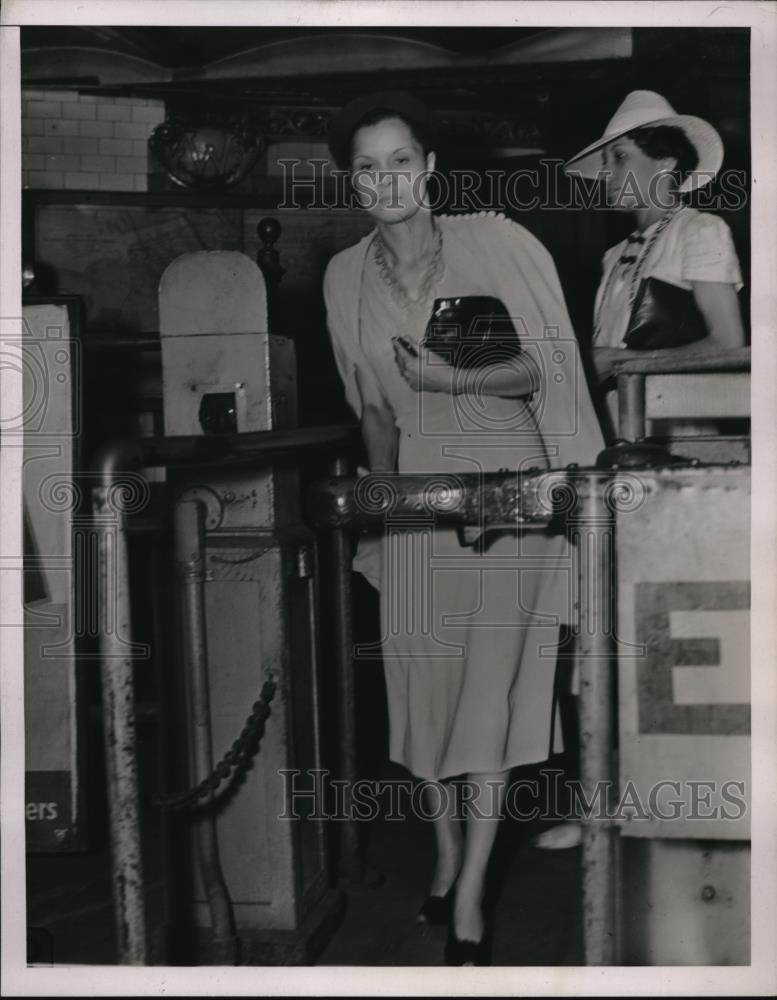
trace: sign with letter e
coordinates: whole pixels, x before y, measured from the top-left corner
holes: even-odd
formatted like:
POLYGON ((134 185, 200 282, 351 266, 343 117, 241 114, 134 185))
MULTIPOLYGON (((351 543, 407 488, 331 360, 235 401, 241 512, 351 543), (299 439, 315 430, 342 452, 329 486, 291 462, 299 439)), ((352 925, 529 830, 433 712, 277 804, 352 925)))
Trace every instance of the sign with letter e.
POLYGON ((617 625, 621 810, 618 817, 623 835, 654 837, 747 840, 750 835, 750 701, 749 468, 720 466, 633 472, 640 482, 640 502, 617 514, 617 625))

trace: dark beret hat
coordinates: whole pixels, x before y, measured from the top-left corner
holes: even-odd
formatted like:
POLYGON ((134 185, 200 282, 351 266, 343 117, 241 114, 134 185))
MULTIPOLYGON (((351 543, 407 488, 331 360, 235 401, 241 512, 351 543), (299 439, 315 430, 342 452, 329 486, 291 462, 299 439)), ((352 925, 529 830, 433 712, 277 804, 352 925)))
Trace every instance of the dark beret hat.
POLYGON ((354 133, 360 121, 369 113, 378 109, 386 109, 394 111, 417 126, 425 135, 434 134, 434 120, 430 109, 422 102, 407 92, 397 91, 382 91, 360 96, 346 105, 331 119, 328 138, 329 147, 336 164, 341 169, 347 169, 350 164, 351 144, 354 133))

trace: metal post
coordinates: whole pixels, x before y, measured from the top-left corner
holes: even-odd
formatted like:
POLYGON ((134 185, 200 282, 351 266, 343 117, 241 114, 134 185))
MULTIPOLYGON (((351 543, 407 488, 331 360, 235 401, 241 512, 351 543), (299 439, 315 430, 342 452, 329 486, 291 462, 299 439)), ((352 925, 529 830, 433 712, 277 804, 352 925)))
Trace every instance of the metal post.
MULTIPOLYGON (((183 644, 186 697, 193 784, 197 784, 211 773, 213 767, 204 588, 204 504, 193 500, 182 500, 176 505, 174 514, 175 554, 183 616, 183 644)), ((231 903, 221 867, 215 815, 209 813, 194 818, 197 841, 198 864, 211 916, 213 965, 236 965, 238 960, 238 942, 235 932, 231 903)))
MULTIPOLYGON (((332 531, 332 573, 335 637, 335 646, 338 692, 339 778, 346 783, 344 800, 347 818, 340 826, 340 848, 339 869, 342 877, 352 882, 361 882, 365 874, 356 825, 349 813, 350 794, 357 776, 354 676, 353 671, 353 643, 351 575, 352 547, 346 531, 339 528, 332 531)), ((340 456, 333 464, 332 474, 336 476, 347 476, 350 470, 347 462, 340 456)))
POLYGON ((147 965, 147 952, 143 877, 138 808, 138 791, 132 647, 130 643, 130 603, 125 514, 112 504, 112 489, 101 486, 93 490, 93 509, 98 540, 98 594, 103 724, 110 823, 114 910, 119 965, 147 965))
POLYGON ((617 780, 614 756, 616 723, 614 636, 614 516, 610 504, 611 474, 589 472, 573 479, 577 489, 577 506, 569 520, 578 561, 578 591, 577 654, 580 672, 580 770, 582 789, 588 802, 596 804, 584 823, 582 851, 583 874, 584 954, 586 965, 613 965, 616 957, 616 902, 615 827, 608 818, 610 794, 617 780), (599 804, 606 807, 604 818, 596 815, 599 804))
POLYGON ((645 374, 620 374, 617 378, 618 404, 618 438, 630 441, 637 441, 645 438, 646 405, 645 392, 645 374))

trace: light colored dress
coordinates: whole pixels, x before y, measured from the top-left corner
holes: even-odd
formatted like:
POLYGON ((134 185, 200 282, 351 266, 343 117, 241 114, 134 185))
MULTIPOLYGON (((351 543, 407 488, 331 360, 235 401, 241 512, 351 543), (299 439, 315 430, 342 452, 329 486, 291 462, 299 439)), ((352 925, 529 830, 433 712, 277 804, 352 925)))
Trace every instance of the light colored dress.
MULTIPOLYGON (((389 403, 399 431, 398 471, 412 473, 468 473, 592 462, 602 445, 551 257, 524 229, 501 216, 441 217, 444 271, 427 302, 399 305, 380 274, 370 236, 331 261, 325 282, 328 319, 338 366, 356 414, 369 402, 389 403), (416 392, 407 385, 396 364, 391 338, 400 334, 420 345, 434 298, 487 294, 502 298, 518 326, 525 322, 526 350, 533 349, 553 389, 531 402, 473 393, 460 394, 416 392), (556 433, 542 435, 543 424, 556 433)), ((390 757, 420 778, 438 780, 470 772, 492 772, 546 759, 550 750, 552 696, 559 625, 571 620, 571 564, 565 539, 542 532, 500 534, 482 554, 460 544, 455 530, 425 524, 389 523, 380 545, 362 544, 354 564, 381 590, 381 651, 386 675, 390 728, 390 757)))

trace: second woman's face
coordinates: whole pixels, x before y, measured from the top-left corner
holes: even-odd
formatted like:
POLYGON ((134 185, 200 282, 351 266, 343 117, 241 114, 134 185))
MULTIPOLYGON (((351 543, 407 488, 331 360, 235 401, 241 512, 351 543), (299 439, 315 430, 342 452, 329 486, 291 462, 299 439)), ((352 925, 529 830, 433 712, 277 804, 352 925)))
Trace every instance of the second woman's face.
POLYGON ((402 221, 413 216, 426 201, 426 173, 434 169, 434 152, 426 156, 407 124, 399 119, 391 118, 359 129, 354 136, 352 146, 351 179, 359 204, 378 221, 390 223, 402 221))
POLYGON ((644 153, 632 139, 622 137, 608 144, 603 151, 603 168, 606 185, 608 205, 626 211, 658 205, 665 196, 665 186, 661 180, 666 177, 668 166, 666 160, 656 160, 644 153))

